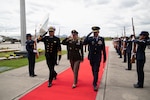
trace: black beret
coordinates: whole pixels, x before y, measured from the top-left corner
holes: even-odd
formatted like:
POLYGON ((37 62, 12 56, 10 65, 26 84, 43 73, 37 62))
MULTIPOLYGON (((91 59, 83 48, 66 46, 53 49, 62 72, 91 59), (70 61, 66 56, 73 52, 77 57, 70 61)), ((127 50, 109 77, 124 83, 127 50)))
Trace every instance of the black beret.
POLYGON ((147 36, 148 38, 149 34, 147 31, 143 31, 139 34, 142 35, 147 36))
POLYGON ((25 35, 27 36, 25 37, 29 37, 33 36, 29 33, 25 35))

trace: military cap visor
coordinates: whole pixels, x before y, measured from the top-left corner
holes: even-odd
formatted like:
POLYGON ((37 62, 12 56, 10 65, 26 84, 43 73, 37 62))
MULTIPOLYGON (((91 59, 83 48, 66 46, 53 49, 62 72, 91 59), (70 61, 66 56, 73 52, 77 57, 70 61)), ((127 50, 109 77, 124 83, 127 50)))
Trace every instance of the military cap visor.
POLYGON ((98 30, 93 30, 93 33, 98 32, 100 31, 98 30))
POLYGON ((51 27, 47 30, 53 32, 55 31, 55 28, 53 27, 51 27))
POLYGON ((100 28, 101 27, 96 26, 93 26, 92 28, 93 32, 99 32, 100 28))
POLYGON ((71 33, 73 34, 77 34, 79 33, 75 30, 72 30, 71 33))

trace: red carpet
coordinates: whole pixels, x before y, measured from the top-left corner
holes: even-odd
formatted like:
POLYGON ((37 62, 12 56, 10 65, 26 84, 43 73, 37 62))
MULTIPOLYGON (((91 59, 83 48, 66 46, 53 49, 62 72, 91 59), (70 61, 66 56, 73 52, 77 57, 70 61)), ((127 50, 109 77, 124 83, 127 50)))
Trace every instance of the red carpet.
MULTIPOLYGON (((45 82, 41 85, 35 89, 28 93, 24 96, 19 99, 22 100, 95 100, 97 92, 93 91, 93 84, 92 86, 93 78, 91 68, 91 67, 87 58, 84 60, 85 61, 81 63, 79 71, 78 84, 76 88, 74 89, 72 89, 73 79, 73 74, 71 68, 70 68, 63 72, 58 75, 56 80, 53 81, 53 83, 52 87, 48 88, 47 85, 49 83, 45 82)), ((102 62, 100 66, 101 66, 100 68, 98 84, 100 84, 100 80, 101 80, 105 65, 106 64, 102 62)), ((108 56, 108 47, 106 47, 106 52, 108 56)))

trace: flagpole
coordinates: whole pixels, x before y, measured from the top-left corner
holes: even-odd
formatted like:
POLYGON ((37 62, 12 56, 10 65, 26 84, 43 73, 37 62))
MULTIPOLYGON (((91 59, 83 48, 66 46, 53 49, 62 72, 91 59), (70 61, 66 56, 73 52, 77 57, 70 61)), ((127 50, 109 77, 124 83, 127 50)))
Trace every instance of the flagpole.
POLYGON ((21 51, 26 51, 25 47, 26 35, 26 20, 25 7, 25 0, 20 0, 20 19, 21 33, 21 51))
POLYGON ((132 24, 133 34, 135 37, 135 30, 134 26, 133 17, 132 18, 132 24))

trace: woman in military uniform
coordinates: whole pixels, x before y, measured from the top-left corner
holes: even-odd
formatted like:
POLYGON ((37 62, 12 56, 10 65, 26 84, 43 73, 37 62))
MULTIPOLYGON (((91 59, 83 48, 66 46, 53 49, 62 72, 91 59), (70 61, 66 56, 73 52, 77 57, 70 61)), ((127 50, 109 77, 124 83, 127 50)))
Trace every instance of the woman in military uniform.
POLYGON ((57 74, 55 70, 54 71, 54 67, 57 63, 57 54, 60 50, 61 51, 60 39, 54 35, 55 31, 55 28, 54 27, 50 27, 48 30, 49 32, 49 36, 41 36, 38 38, 38 42, 40 41, 44 42, 45 48, 45 54, 46 60, 49 70, 49 78, 48 87, 51 87, 52 85, 52 80, 55 79, 56 79, 57 74))
POLYGON ((135 42, 136 44, 134 48, 135 50, 137 44, 137 47, 136 52, 134 51, 136 54, 136 64, 137 72, 138 80, 137 84, 134 84, 134 87, 137 88, 143 88, 144 82, 144 65, 146 61, 145 51, 146 47, 146 46, 150 44, 150 41, 148 40, 149 38, 149 33, 146 31, 142 31, 140 34, 139 39, 138 40, 134 40, 134 44, 135 42))
POLYGON ((74 81, 72 87, 73 88, 75 88, 77 84, 78 80, 78 73, 81 60, 82 62, 83 60, 83 45, 81 40, 79 40, 78 36, 78 32, 76 30, 72 30, 72 32, 71 30, 72 36, 69 37, 64 39, 62 42, 63 45, 67 45, 68 58, 70 61, 71 66, 74 76, 74 81))

